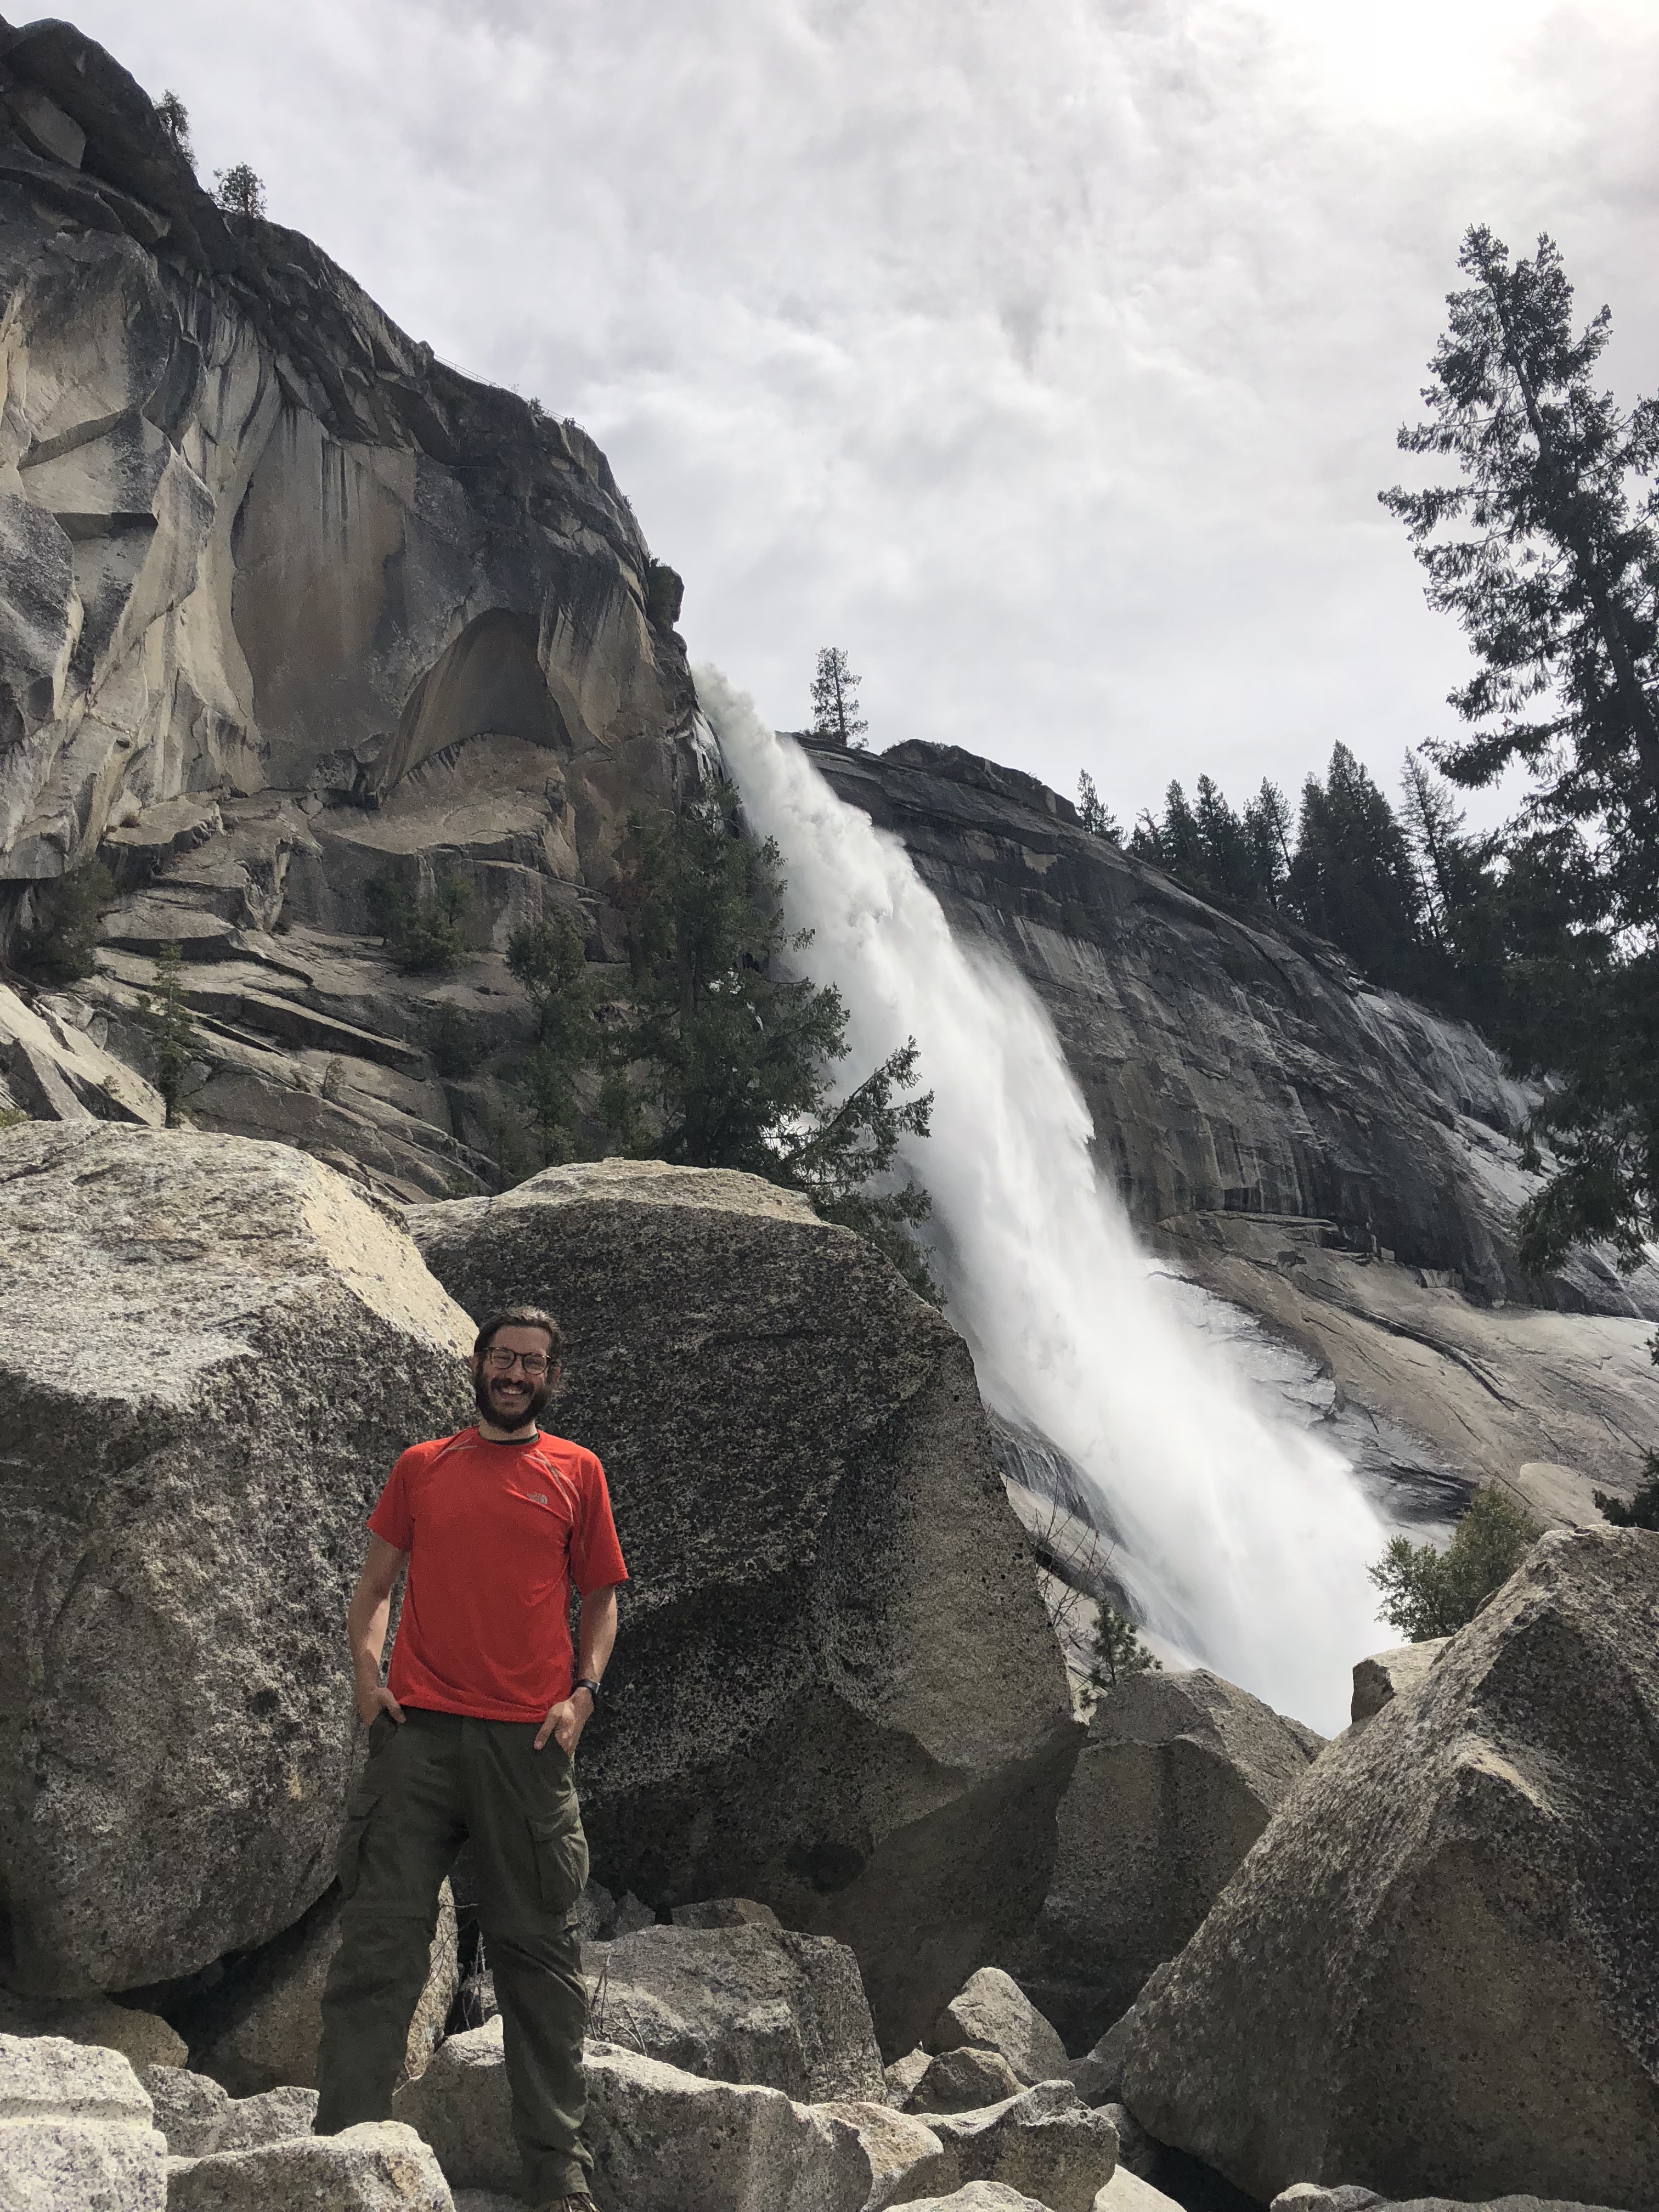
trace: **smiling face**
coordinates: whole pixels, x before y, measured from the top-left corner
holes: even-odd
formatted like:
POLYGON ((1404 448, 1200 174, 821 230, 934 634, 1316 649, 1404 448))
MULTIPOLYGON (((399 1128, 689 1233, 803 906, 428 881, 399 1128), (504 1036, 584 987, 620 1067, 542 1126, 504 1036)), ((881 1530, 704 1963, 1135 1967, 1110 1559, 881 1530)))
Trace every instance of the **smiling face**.
POLYGON ((488 1348, 473 1360, 475 1397, 480 1413, 490 1425, 511 1433, 533 1425, 550 1399, 558 1369, 550 1364, 551 1343, 546 1332, 538 1327, 507 1324, 495 1332, 488 1348))

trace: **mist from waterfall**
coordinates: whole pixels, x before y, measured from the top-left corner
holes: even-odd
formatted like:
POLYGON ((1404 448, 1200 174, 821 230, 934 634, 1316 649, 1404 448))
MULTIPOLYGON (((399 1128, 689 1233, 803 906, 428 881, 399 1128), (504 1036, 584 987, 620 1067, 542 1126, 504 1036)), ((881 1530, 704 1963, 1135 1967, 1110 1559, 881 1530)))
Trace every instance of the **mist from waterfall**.
POLYGON ((907 1164, 934 1198, 935 1263, 989 1406, 1057 1443, 1095 1487, 1121 1544, 1111 1564, 1155 1636, 1275 1705, 1328 1732, 1345 1723, 1352 1662, 1388 1641, 1364 1570, 1388 1534, 1342 1457, 1306 1433, 1273 1422, 1219 1349, 1186 1323, 1091 1161, 1091 1120, 1045 1012, 1024 979, 998 957, 961 944, 899 842, 836 795, 799 746, 777 738, 717 671, 700 669, 698 690, 753 827, 782 849, 790 925, 814 932, 799 961, 814 981, 837 984, 850 1010, 848 1069, 860 1074, 910 1035, 920 1043, 921 1081, 935 1093, 932 1137, 910 1145, 907 1164))

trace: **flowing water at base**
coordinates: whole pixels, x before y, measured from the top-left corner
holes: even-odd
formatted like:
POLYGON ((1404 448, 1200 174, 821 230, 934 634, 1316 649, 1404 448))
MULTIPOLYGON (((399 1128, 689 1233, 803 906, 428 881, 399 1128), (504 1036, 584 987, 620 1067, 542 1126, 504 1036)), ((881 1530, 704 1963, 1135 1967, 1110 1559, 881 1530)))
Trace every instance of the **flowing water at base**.
POLYGON ((1389 1642, 1365 1572, 1389 1531, 1345 1459, 1315 1436, 1271 1418, 1224 1346, 1182 1318, 1181 1293, 1138 1246, 1119 1200, 1095 1176, 1089 1114, 1041 1004, 1013 969, 959 943, 899 842, 837 798, 799 747, 775 736, 717 671, 697 673, 702 699, 755 830, 775 839, 785 858, 790 925, 814 932, 800 964, 815 981, 837 984, 850 1011, 848 1067, 860 1074, 911 1035, 920 1044, 921 1079, 935 1094, 932 1137, 910 1146, 906 1164, 933 1194, 935 1265, 946 1290, 950 1317, 969 1343, 983 1396, 1005 1419, 1051 1439, 1088 1480, 1121 1541, 1111 1568, 1159 1641, 1326 1732, 1345 1723, 1353 1661, 1389 1642))

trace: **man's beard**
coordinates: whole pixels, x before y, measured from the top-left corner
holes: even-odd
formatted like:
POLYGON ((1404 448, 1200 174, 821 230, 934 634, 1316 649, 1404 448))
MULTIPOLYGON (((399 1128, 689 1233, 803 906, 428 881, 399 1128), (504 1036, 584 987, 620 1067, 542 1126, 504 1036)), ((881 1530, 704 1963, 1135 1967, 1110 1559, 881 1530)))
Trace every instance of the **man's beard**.
POLYGON ((537 1422, 553 1395, 551 1378, 544 1378, 540 1384, 532 1386, 528 1395, 516 1408, 500 1406, 493 1401, 493 1393, 500 1380, 483 1367, 474 1376, 475 1403, 482 1415, 492 1425, 510 1431, 537 1422))

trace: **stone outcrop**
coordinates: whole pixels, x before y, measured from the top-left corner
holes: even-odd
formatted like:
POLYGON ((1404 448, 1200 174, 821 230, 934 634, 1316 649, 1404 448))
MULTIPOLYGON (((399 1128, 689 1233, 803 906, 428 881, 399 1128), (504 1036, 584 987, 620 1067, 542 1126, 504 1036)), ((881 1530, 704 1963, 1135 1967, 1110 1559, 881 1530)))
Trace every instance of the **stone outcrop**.
POLYGON ((1021 2191, 1057 2212, 1087 2212, 1116 2167, 1117 2134, 1106 2117, 1085 2106, 1070 2084, 1049 2081, 983 2110, 930 2118, 928 2124, 942 2145, 939 2160, 920 2160, 909 2171, 891 2202, 901 2203, 936 2196, 975 2182, 995 2183, 1021 2191))
POLYGON ((1449 1638, 1440 1638, 1398 1647, 1370 1656, 1355 1663, 1350 1720, 1355 1727, 1374 1717, 1396 1696, 1417 1688, 1447 1646, 1449 1638))
POLYGON ((1007 1962, 1075 2052, 1088 2050, 1130 2004, 1154 1967, 1182 1949, 1279 1804, 1308 1770, 1307 1732, 1287 1723, 1260 1700, 1207 1671, 1131 1675, 1100 1698, 1060 1812, 1058 1851, 1048 1893, 1034 1929, 1007 1956, 1007 1962))
POLYGON ((29 1998, 0 1989, 0 2033, 19 2036, 47 2036, 115 2051, 128 2059, 143 2078, 151 2068, 159 2072, 183 2068, 188 2055, 186 2044, 172 2026, 157 2014, 99 1997, 76 1999, 29 1998))
POLYGON ((410 1224, 428 1265, 454 1298, 476 1315, 526 1299, 558 1311, 568 1331, 564 1395, 551 1418, 604 1461, 633 1581, 603 1716, 584 1739, 584 1816, 600 1878, 663 1907, 738 1891, 771 1905, 787 1925, 838 1937, 857 1953, 884 2050, 908 2049, 991 1945, 1028 1922, 1048 1883, 1054 1805, 1075 1751, 1069 1701, 1027 1547, 996 1479, 969 1357, 959 1338, 863 1240, 816 1219, 802 1200, 746 1176, 614 1161, 548 1171, 503 1196, 415 1210, 410 1224))
POLYGON ((647 1928, 610 1943, 584 1946, 583 1965, 592 1994, 593 2033, 704 2078, 771 2086, 800 2102, 881 2100, 885 2094, 881 2057, 856 1959, 843 1943, 778 1929, 775 1925, 683 1926, 647 1928))
POLYGON ((305 2212, 453 2212, 452 2195, 431 2149, 404 2125, 386 2122, 357 2125, 330 2137, 293 2136, 258 2147, 170 2162, 167 2176, 167 2212, 275 2212, 275 2207, 305 2207, 305 2212))
POLYGON ((1169 1982, 1176 1962, 1169 1960, 1152 1972, 1135 2000, 1081 2059, 1073 2062, 1066 2070, 1085 2101, 1092 2106, 1105 2107, 1121 2096, 1124 2069, 1140 2008, 1156 1997, 1169 1982))
POLYGON ((6 2212, 167 2212, 168 2199, 165 2139, 151 2125, 151 2105, 127 2059, 112 2051, 85 2047, 56 2037, 18 2038, 0 2033, 0 2207, 6 2212))
POLYGON ((1023 2085, 1006 2059, 998 2051, 964 2044, 928 2057, 926 2067, 904 2100, 904 2109, 914 2113, 952 2112, 979 2109, 1017 2094, 1023 2085))
POLYGON ((1020 2082, 1027 2086, 1065 2075, 1066 2053, 1059 2034, 1008 1973, 992 1966, 977 1971, 938 2015, 925 2038, 928 2050, 940 2054, 967 2047, 994 2052, 1002 2059, 1020 2082))
POLYGON ((328 1884, 357 1733, 340 1620, 363 1553, 362 1522, 396 1452, 465 1418, 470 1325, 431 1279, 403 1231, 328 1170, 283 1146, 91 1122, 20 1127, 0 1133, 0 1418, 8 1442, 0 1478, 0 1872, 5 1899, 6 1978, 20 1990, 64 1996, 169 1981, 268 1940, 295 1923, 328 1884))
POLYGON ((1425 1676, 1323 1754, 1280 1811, 1178 1961, 1164 1990, 1140 2008, 1125 2069, 1124 2101, 1155 2137, 1198 2155, 1261 2201, 1296 2181, 1357 2182, 1396 2199, 1434 2194, 1474 2201, 1527 2189, 1649 2212, 1659 2201, 1659 1535, 1630 1530, 1550 1534, 1425 1676))
POLYGON ((453 1175, 484 1168, 499 1093, 445 1090, 422 1035, 440 1000, 457 1009, 481 1060, 517 1030, 523 1005, 498 958, 512 926, 560 908, 614 957, 613 851, 630 807, 667 804, 700 773, 694 698, 678 636, 679 579, 653 558, 600 452, 576 425, 447 368, 298 233, 217 210, 120 64, 65 21, 0 29, 0 947, 52 913, 52 885, 96 855, 115 878, 101 975, 76 995, 125 1060, 144 1062, 135 995, 160 945, 180 943, 200 1018, 193 1109, 203 1126, 294 1140, 402 1190, 441 1193, 453 1175), (416 893, 447 875, 469 889, 475 966, 454 995, 399 979, 379 951, 365 888, 381 875, 416 893))
POLYGON ((216 2079, 181 2068, 143 2069, 138 2078, 152 2101, 153 2124, 165 2137, 170 2156, 197 2159, 214 2153, 247 2151, 311 2133, 318 2101, 314 2088, 285 2086, 249 2097, 234 2100, 216 2079))

